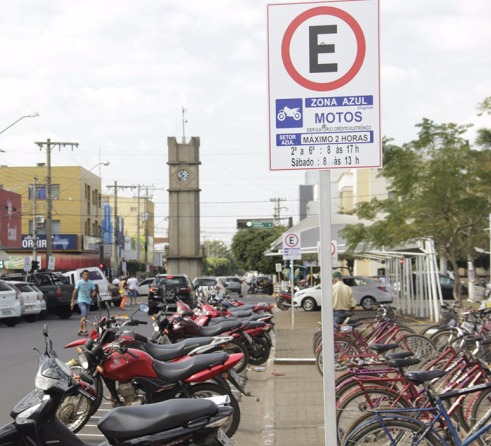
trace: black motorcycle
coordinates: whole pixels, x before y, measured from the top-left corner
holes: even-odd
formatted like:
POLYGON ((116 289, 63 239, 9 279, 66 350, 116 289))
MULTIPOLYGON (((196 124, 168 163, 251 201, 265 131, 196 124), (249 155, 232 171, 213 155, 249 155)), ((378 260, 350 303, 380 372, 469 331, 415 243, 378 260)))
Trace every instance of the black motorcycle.
MULTIPOLYGON (((149 446, 156 445, 189 445, 202 444, 218 446, 229 446, 233 444, 220 428, 227 420, 234 410, 227 405, 227 396, 216 399, 174 399, 148 405, 118 407, 105 414, 98 422, 98 427, 107 440, 100 446, 117 445, 149 446)), ((40 353, 38 367, 35 380, 35 389, 20 401, 11 412, 14 421, 0 428, 0 444, 17 445, 33 445, 42 446, 52 444, 87 446, 56 417, 56 412, 63 398, 80 393, 90 399, 94 397, 82 388, 79 380, 74 378, 69 367, 58 359, 48 335, 48 327, 44 326, 43 333, 46 345, 44 353, 40 353)), ((82 375, 81 381, 91 382, 90 376, 82 375)))

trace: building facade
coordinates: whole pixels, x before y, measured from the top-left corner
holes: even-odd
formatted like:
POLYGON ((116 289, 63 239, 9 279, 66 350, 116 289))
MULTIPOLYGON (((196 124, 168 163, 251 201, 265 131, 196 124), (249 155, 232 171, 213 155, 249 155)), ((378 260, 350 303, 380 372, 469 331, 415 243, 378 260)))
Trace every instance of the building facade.
POLYGON ((51 204, 52 253, 55 260, 54 270, 67 270, 99 264, 103 215, 101 204, 101 181, 100 177, 80 166, 51 167, 51 196, 50 203, 46 188, 47 168, 44 163, 31 167, 0 167, 0 189, 20 195, 22 207, 18 211, 21 216, 21 238, 17 246, 8 246, 6 250, 10 260, 4 263, 4 269, 22 269, 26 257, 35 254, 43 269, 47 269, 46 252, 46 236, 48 221, 47 216, 49 205, 51 204))

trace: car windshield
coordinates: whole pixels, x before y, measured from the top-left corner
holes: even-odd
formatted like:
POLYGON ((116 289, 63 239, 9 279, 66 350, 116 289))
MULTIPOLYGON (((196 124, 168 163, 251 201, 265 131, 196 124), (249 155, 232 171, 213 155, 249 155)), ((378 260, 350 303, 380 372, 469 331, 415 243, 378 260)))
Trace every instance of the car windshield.
POLYGON ((229 277, 225 278, 225 281, 228 282, 233 282, 240 283, 240 279, 233 277, 229 277))
POLYGON ((169 286, 178 286, 182 285, 185 286, 184 280, 180 278, 174 277, 166 277, 164 278, 157 278, 158 282, 156 283, 160 286, 162 285, 169 286))
POLYGON ((195 283, 196 286, 215 286, 216 284, 216 280, 214 279, 197 279, 195 283))

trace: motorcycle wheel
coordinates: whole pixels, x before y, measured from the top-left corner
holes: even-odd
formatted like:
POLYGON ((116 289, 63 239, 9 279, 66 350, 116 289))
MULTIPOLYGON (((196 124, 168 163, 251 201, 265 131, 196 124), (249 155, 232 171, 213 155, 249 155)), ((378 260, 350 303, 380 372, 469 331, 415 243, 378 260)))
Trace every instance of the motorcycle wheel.
POLYGON ((249 349, 249 363, 256 366, 263 364, 269 359, 271 347, 267 340, 259 337, 255 337, 252 344, 249 349))
POLYGON ((289 309, 290 307, 284 304, 286 303, 285 299, 281 298, 277 298, 276 301, 277 308, 283 311, 285 311, 289 309))
POLYGON ((234 339, 226 344, 226 347, 222 350, 229 354, 236 353, 243 353, 243 359, 234 366, 234 370, 238 373, 242 372, 245 369, 249 362, 249 353, 247 347, 240 341, 234 339))
MULTIPOLYGON (((83 428, 90 418, 99 408, 101 404, 103 396, 103 385, 101 376, 98 374, 92 377, 94 380, 94 384, 86 388, 86 390, 93 394, 97 398, 92 403, 88 398, 80 394, 65 397, 58 408, 56 414, 57 418, 71 431, 75 433, 79 431, 83 428)), ((84 372, 83 368, 79 366, 71 366, 70 368, 74 374, 78 374, 84 372)))
POLYGON ((241 414, 237 400, 232 394, 222 387, 213 383, 198 383, 200 384, 195 384, 189 387, 186 394, 181 394, 179 398, 185 398, 189 397, 194 398, 206 398, 221 395, 228 395, 230 399, 230 406, 234 409, 230 418, 221 428, 230 439, 233 436, 239 426, 241 414))

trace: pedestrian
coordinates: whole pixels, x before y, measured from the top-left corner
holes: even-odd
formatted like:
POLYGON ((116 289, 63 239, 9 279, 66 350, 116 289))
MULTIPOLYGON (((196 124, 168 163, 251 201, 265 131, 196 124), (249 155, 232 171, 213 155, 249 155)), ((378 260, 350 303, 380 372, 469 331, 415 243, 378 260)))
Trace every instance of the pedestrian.
POLYGON ((356 302, 352 289, 343 282, 341 273, 339 271, 335 271, 332 275, 333 281, 333 319, 336 324, 342 324, 351 314, 355 310, 356 302))
POLYGON ((75 303, 75 298, 77 298, 77 303, 81 313, 80 325, 78 335, 83 336, 87 336, 88 334, 86 326, 86 321, 92 300, 92 298, 96 296, 96 288, 94 282, 89 279, 89 271, 85 269, 82 273, 82 279, 77 282, 72 295, 71 308, 73 310, 75 303))
POLYGON ((128 295, 128 288, 126 283, 126 279, 122 278, 119 283, 119 292, 121 299, 119 308, 124 311, 126 303, 128 295))
POLYGON ((138 281, 134 275, 133 273, 129 279, 128 279, 126 283, 128 287, 128 294, 130 298, 131 302, 131 305, 136 305, 137 303, 137 298, 138 294, 137 289, 138 281))

